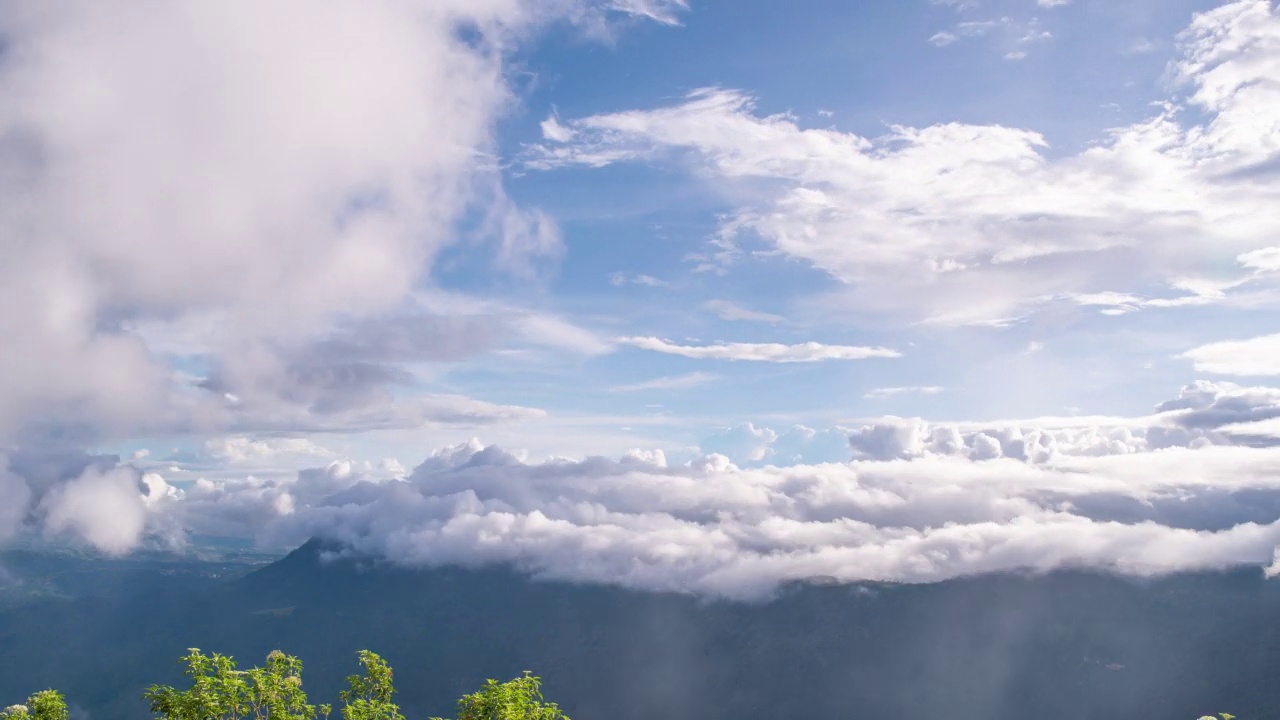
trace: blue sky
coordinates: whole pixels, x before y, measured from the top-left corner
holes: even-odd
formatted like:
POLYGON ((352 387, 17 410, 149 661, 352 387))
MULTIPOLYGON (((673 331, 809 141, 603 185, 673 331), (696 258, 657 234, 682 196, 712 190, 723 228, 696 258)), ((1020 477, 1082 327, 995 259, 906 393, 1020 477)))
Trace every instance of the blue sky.
MULTIPOLYGON (((704 251, 721 215, 735 210, 734 200, 678 164, 648 163, 530 172, 520 164, 527 147, 542 142, 542 121, 672 105, 694 88, 733 88, 755 97, 755 115, 792 114, 799 126, 876 137, 895 124, 919 127, 954 122, 1028 129, 1044 134, 1048 158, 1073 155, 1105 139, 1106 130, 1151 118, 1154 103, 1177 99, 1186 92, 1169 77, 1178 33, 1195 13, 1215 3, 1075 3, 1045 8, 1033 2, 979 3, 969 7, 923 2, 892 4, 804 3, 799 5, 711 3, 679 13, 679 25, 631 27, 609 44, 584 42, 566 28, 520 60, 520 107, 502 126, 501 147, 508 166, 506 189, 519 202, 542 207, 558 220, 566 253, 545 286, 528 292, 538 302, 599 331, 719 341, 889 345, 903 351, 900 359, 778 367, 747 363, 714 363, 626 350, 572 365, 546 379, 556 390, 529 389, 536 380, 495 387, 503 401, 548 405, 567 411, 634 414, 653 404, 690 421, 687 438, 696 443, 700 423, 734 424, 777 417, 821 425, 835 419, 892 413, 944 419, 990 419, 1076 412, 1142 414, 1194 375, 1189 362, 1173 359, 1180 347, 1217 334, 1246 331, 1254 321, 1241 312, 1147 312, 1139 319, 1101 317, 1087 312, 997 329, 912 328, 901 323, 830 321, 804 303, 839 284, 826 273, 789 258, 768 258, 737 266, 724 275, 696 271, 688 256, 704 251), (574 392, 586 380, 599 389, 699 374, 721 378, 698 386, 623 395, 574 392), (716 300, 784 319, 769 322, 724 321, 703 305, 716 300), (869 400, 864 396, 878 387, 944 387, 944 392, 869 400), (1000 23, 977 37, 963 36, 963 23, 1000 23), (946 31, 961 35, 942 48, 929 40, 946 31), (1187 315, 1208 334, 1188 336, 1187 315), (1033 341, 1045 349, 1026 354, 1033 341)), ((474 273, 444 279, 470 288, 474 273)), ((486 372, 468 388, 495 381, 486 372)))
MULTIPOLYGON (((706 542, 767 535, 789 554, 791 521, 820 537, 786 573, 813 561, 840 577, 942 577, 975 569, 940 562, 924 572, 898 545, 909 528, 923 548, 973 540, 934 532, 965 487, 959 521, 990 522, 1028 543, 1013 565, 1070 561, 1033 550, 1083 522, 1102 545, 1070 549, 1109 564, 1142 524, 1114 525, 1139 505, 1155 528, 1135 563, 1167 568, 1158 540, 1201 532, 1190 566, 1269 558, 1280 524, 1222 503, 1223 482, 1270 489, 1280 410, 1280 211, 1280 11, 1269 0, 916 0, 893 3, 636 0, 456 0, 348 5, 282 0, 245 7, 190 1, 167 6, 13 3, 0 12, 0 200, 0 471, 0 539, 26 532, 116 551, 198 535, 246 536, 280 547, 330 526, 385 553, 435 558, 418 540, 456 524, 477 536, 448 552, 490 552, 484 538, 503 536, 551 565, 547 526, 592 549, 606 524, 622 561, 661 546, 685 508, 729 506, 742 516, 683 529, 706 542), (1209 520, 1183 528, 1161 501, 1200 497, 1209 520), (850 544, 846 522, 866 523, 873 535, 850 544), (1108 512, 1076 513, 1073 492, 1108 512)), ((750 587, 778 577, 740 547, 680 581, 723 592, 720 559, 747 562, 750 587)))

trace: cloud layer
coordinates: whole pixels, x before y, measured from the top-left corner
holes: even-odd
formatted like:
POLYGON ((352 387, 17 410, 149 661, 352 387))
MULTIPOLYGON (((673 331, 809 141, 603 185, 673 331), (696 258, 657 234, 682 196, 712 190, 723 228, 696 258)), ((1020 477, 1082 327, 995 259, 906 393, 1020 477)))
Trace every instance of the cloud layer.
MULTIPOLYGON (((269 547, 288 547, 319 535, 406 565, 511 563, 542 576, 741 598, 762 597, 784 582, 816 576, 921 582, 980 572, 1086 565, 1137 574, 1270 562, 1280 539, 1280 442, 1237 443, 1237 427, 1280 417, 1280 389, 1198 383, 1144 418, 1055 418, 975 426, 889 419, 847 430, 849 462, 741 467, 715 452, 672 467, 661 451, 633 452, 617 461, 597 458, 531 464, 477 441, 437 451, 404 477, 379 479, 342 460, 288 477, 195 482, 179 489, 130 465, 91 465, 40 502, 45 534, 78 538, 107 551, 121 551, 147 539, 178 544, 189 534, 251 537, 269 547)), ((757 443, 756 459, 817 442, 815 431, 779 433, 749 426, 721 437, 730 449, 757 443)), ((234 453, 247 454, 265 449, 233 443, 234 453)))

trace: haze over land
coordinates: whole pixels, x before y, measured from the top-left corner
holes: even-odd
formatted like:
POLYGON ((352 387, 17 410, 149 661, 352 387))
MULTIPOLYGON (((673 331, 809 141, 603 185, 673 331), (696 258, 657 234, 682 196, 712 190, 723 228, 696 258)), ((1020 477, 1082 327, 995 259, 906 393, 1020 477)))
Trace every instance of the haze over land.
POLYGON ((117 555, 240 540, 280 552, 319 536, 407 566, 508 563, 545 577, 756 599, 795 579, 932 581, 992 571, 1086 566, 1134 575, 1274 564, 1280 531, 1280 11, 1271 0, 1040 0, 818 4, 619 0, 485 0, 141 4, 15 1, 0 9, 0 543, 49 540, 117 555))

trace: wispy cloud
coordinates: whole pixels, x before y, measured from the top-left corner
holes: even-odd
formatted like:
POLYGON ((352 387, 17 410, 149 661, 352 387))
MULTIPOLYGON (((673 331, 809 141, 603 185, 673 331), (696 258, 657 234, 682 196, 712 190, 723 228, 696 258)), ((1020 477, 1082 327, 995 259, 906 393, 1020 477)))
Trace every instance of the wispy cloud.
POLYGON ((783 316, 775 314, 750 310, 729 301, 716 299, 708 301, 703 304, 704 308, 714 313, 723 320, 732 321, 740 321, 759 322, 775 324, 785 321, 783 316))
POLYGON ((674 390, 687 389, 702 386, 719 380, 720 376, 711 373, 695 372, 676 376, 664 376, 637 383, 613 386, 609 389, 614 392, 622 392, 627 393, 660 390, 674 390))
POLYGON ((668 25, 680 25, 680 14, 690 9, 686 0, 611 0, 610 7, 614 11, 654 21, 668 25))
POLYGON ((953 43, 959 39, 956 34, 945 31, 941 31, 936 33, 929 38, 930 43, 938 47, 944 47, 953 43))
POLYGON ((1018 20, 1008 16, 993 19, 961 21, 950 28, 936 33, 929 38, 929 43, 937 47, 945 47, 967 38, 978 38, 993 36, 997 38, 1000 46, 1006 49, 1005 59, 1021 59, 1027 55, 1026 46, 1032 43, 1049 40, 1053 37, 1051 32, 1044 29, 1038 19, 1018 20))
POLYGON ((881 347, 872 347, 829 345, 812 342, 791 345, 774 343, 726 343, 698 346, 680 345, 655 337, 619 337, 618 343, 656 352, 680 355, 688 358, 783 363, 803 363, 836 360, 860 360, 872 358, 895 358, 901 355, 896 351, 881 347))
POLYGON ((902 386, 900 387, 886 387, 873 389, 863 396, 867 399, 886 399, 902 395, 912 394, 919 395, 935 395, 943 392, 945 388, 938 386, 902 386))
POLYGON ((1253 376, 1267 376, 1280 375, 1280 333, 1241 340, 1216 342, 1201 346, 1184 353, 1181 357, 1192 360, 1197 371, 1226 375, 1253 376))
POLYGON ((610 282, 613 286, 618 287, 630 284, 648 287, 661 288, 670 287, 670 283, 650 275, 637 273, 615 272, 609 275, 610 282))

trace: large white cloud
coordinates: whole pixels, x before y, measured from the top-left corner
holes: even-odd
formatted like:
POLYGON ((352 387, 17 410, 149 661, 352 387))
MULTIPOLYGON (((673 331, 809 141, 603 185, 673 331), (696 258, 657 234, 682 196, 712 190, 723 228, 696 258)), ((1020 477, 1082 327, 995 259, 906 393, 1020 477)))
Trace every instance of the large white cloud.
POLYGON ((147 525, 145 495, 140 492, 140 476, 130 467, 120 467, 104 472, 89 467, 81 476, 53 488, 42 500, 39 510, 43 515, 43 526, 46 532, 53 535, 70 534, 97 548, 109 553, 118 554, 131 550, 138 544, 147 525))
POLYGON ((1098 298, 1122 299, 1125 308, 1190 306, 1229 301, 1232 293, 1255 293, 1275 276, 1256 272, 1280 230, 1280 183, 1276 183, 1280 135, 1280 14, 1269 0, 1238 0, 1197 16, 1180 37, 1181 54, 1172 71, 1190 89, 1186 101, 1205 121, 1172 102, 1146 121, 1117 129, 1078 154, 1051 153, 1039 132, 1011 127, 950 123, 921 128, 894 126, 881 138, 869 138, 832 129, 805 128, 790 114, 761 116, 748 93, 722 88, 699 89, 674 106, 595 115, 566 121, 528 154, 532 168, 596 167, 623 162, 684 162, 726 194, 738 208, 722 223, 707 261, 716 266, 741 260, 757 239, 774 252, 805 261, 848 286, 839 304, 871 315, 889 313, 941 323, 1008 323, 1050 303, 1099 305, 1098 298))
POLYGON ((268 424, 292 411, 322 426, 339 409, 360 406, 375 416, 397 415, 402 425, 435 420, 421 408, 393 408, 392 389, 408 380, 396 361, 446 359, 491 348, 496 333, 519 337, 519 318, 487 325, 430 317, 416 329, 433 338, 431 347, 407 347, 377 319, 402 307, 410 291, 426 280, 439 250, 455 241, 458 220, 477 221, 495 267, 518 272, 534 259, 559 253, 558 232, 546 215, 517 207, 505 197, 494 152, 494 125, 514 104, 504 65, 509 52, 543 26, 559 19, 594 27, 618 12, 670 22, 680 2, 617 3, 569 0, 396 0, 368 3, 286 0, 257 3, 49 3, 21 0, 0 7, 0 253, 0 440, 13 437, 31 419, 110 437, 149 432, 268 424), (175 361, 211 374, 202 387, 172 368, 175 361))

